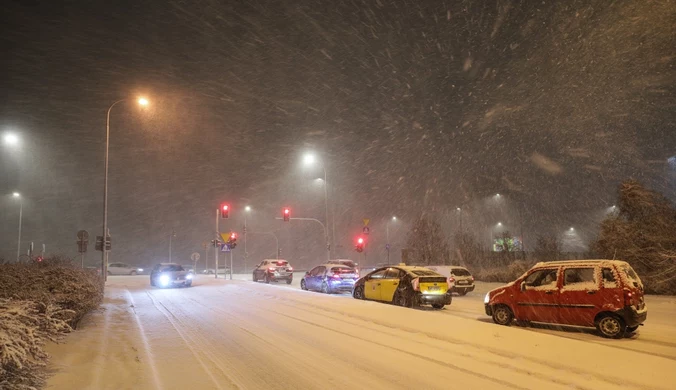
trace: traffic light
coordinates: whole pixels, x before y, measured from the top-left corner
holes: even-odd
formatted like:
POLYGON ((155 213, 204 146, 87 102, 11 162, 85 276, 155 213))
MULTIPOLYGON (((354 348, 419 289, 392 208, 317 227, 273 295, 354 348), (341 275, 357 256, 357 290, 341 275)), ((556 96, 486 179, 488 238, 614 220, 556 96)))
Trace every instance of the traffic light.
POLYGON ((236 240, 237 242, 237 234, 234 232, 232 232, 227 243, 227 245, 231 248, 229 249, 234 249, 237 245, 236 240))
POLYGON ((364 251, 365 241, 363 237, 358 237, 356 245, 355 250, 360 253, 364 251))
POLYGON ((229 217, 230 206, 227 204, 222 204, 221 207, 221 217, 224 219, 228 219, 229 217))
POLYGON ((290 208, 286 207, 283 210, 283 219, 286 223, 287 222, 290 220, 290 208))

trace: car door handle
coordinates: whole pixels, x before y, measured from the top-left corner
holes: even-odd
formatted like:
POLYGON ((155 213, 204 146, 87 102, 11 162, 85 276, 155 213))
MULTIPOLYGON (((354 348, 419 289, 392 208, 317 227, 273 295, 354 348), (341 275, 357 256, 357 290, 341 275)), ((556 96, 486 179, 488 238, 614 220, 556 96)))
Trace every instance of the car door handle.
POLYGON ((547 294, 553 294, 553 291, 551 290, 549 290, 544 292, 547 294))
POLYGON ((395 286, 399 284, 396 282, 392 284, 395 286))
POLYGON ((596 291, 587 291, 587 294, 591 295, 596 293, 596 291))

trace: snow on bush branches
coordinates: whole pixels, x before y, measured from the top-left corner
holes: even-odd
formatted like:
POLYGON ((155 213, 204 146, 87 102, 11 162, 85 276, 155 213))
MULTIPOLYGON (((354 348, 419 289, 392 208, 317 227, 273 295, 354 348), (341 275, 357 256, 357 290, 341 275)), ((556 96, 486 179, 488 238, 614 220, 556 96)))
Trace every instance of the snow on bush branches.
POLYGON ((0 389, 32 389, 44 384, 44 372, 38 369, 46 363, 47 355, 43 348, 46 341, 56 341, 63 335, 71 331, 84 314, 98 306, 102 300, 103 290, 101 278, 93 272, 73 267, 68 259, 52 258, 39 263, 29 264, 0 264, 0 389))

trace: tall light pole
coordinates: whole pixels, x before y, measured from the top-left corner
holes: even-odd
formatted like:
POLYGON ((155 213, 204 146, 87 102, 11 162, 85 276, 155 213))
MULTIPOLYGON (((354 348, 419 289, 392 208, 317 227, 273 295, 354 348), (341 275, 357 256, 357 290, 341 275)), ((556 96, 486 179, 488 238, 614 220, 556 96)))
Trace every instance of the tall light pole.
POLYGON ((20 213, 19 217, 18 234, 17 258, 17 262, 19 262, 20 258, 21 239, 22 221, 22 213, 23 199, 20 194, 21 193, 15 192, 14 191, 13 196, 13 197, 18 198, 20 203, 20 213))
POLYGON ((398 217, 394 216, 386 223, 386 243, 387 257, 387 261, 389 265, 390 259, 390 247, 391 249, 389 238, 389 226, 390 222, 396 221, 398 217))
POLYGON ((248 215, 251 211, 251 207, 247 205, 245 208, 244 219, 245 217, 244 230, 244 272, 246 275, 246 268, 248 256, 247 245, 247 219, 248 215))
MULTIPOLYGON (((325 222, 327 227, 326 230, 326 235, 327 249, 330 257, 332 243, 330 241, 328 231, 329 222, 328 201, 328 189, 327 172, 325 163, 322 164, 322 169, 324 173, 324 183, 325 205, 325 222)), ((303 163, 307 166, 315 164, 316 160, 314 154, 309 153, 304 155, 303 159, 303 163)))
POLYGON ((175 230, 173 228, 172 231, 169 237, 169 261, 171 264, 172 260, 172 238, 176 236, 175 230))
MULTIPOLYGON (((105 281, 107 278, 108 256, 106 247, 108 234, 108 212, 107 208, 108 204, 108 180, 109 158, 109 145, 110 123, 110 114, 113 107, 119 103, 128 100, 126 99, 121 99, 114 102, 107 111, 105 148, 104 167, 104 179, 103 202, 103 207, 102 250, 102 257, 101 274, 105 281)), ((149 103, 147 99, 143 98, 139 98, 137 102, 142 106, 147 106, 149 103)))

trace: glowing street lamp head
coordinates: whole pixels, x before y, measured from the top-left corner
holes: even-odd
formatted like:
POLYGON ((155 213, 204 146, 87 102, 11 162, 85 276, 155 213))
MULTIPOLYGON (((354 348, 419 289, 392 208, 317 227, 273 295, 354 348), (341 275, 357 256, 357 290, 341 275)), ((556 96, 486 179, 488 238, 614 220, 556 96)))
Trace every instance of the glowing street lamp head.
POLYGON ((572 226, 571 228, 570 226, 569 231, 574 231, 575 230, 572 226))
POLYGON ((142 106, 147 106, 149 103, 149 101, 145 98, 142 97, 138 99, 138 104, 142 106))
POLYGON ((19 197, 21 196, 19 192, 13 192, 13 197, 19 197))
POLYGON ((3 138, 4 138, 4 142, 8 145, 13 146, 15 146, 19 144, 19 138, 16 134, 12 133, 6 133, 3 138))
POLYGON ((245 211, 250 212, 251 211, 251 207, 250 206, 246 206, 245 209, 245 211))
POLYGON ((306 165, 311 165, 315 163, 316 161, 314 154, 308 153, 304 155, 303 159, 303 163, 306 165))
POLYGON ((456 208, 457 211, 461 211, 461 208, 459 207, 456 208))
POLYGON ((499 222, 498 221, 497 226, 501 227, 503 225, 501 224, 503 223, 499 222))
POLYGON ((395 217, 394 215, 392 218, 393 221, 396 221, 397 219, 396 215, 395 217))
POLYGON ((501 195, 498 193, 496 193, 496 197, 500 197, 501 195))

